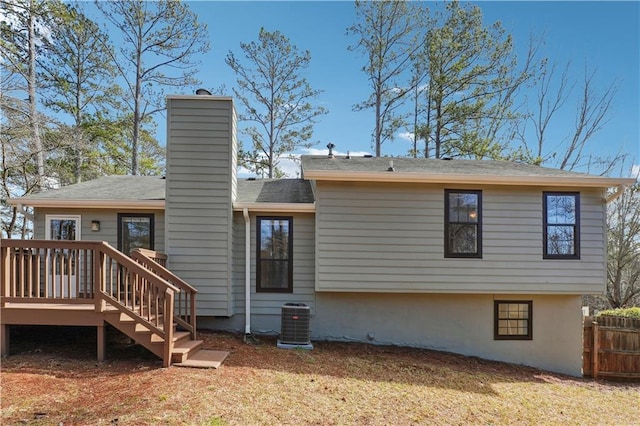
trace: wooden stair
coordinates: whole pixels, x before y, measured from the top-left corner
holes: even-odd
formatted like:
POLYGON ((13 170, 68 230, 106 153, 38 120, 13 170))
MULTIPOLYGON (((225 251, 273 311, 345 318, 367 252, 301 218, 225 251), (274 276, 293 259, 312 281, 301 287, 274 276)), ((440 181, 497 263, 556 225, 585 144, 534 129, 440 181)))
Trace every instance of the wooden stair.
MULTIPOLYGON (((191 339, 191 334, 186 331, 177 331, 175 322, 172 340, 173 342, 171 353, 171 359, 169 365, 203 368, 218 368, 222 363, 228 354, 228 352, 204 350, 202 349, 203 341, 191 339)), ((159 335, 137 318, 124 313, 119 310, 113 310, 105 314, 105 321, 113 326, 130 338, 162 359, 163 358, 164 338, 159 335)), ((162 324, 162 318, 159 318, 159 323, 162 324)))

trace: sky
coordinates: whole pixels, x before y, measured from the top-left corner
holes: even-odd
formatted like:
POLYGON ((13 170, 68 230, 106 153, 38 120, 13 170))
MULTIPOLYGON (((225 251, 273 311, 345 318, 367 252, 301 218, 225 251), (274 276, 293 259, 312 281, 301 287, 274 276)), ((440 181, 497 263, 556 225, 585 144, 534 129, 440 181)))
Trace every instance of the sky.
MULTIPOLYGON (((355 22, 354 3, 349 1, 299 2, 271 1, 249 2, 188 1, 189 6, 208 27, 211 39, 211 51, 201 58, 202 64, 198 75, 204 88, 213 89, 225 84, 229 96, 236 79, 224 60, 229 50, 241 57, 240 43, 256 40, 261 26, 270 31, 280 31, 301 50, 310 50, 311 64, 306 76, 312 87, 324 91, 316 101, 330 112, 315 126, 314 140, 318 141, 313 150, 298 153, 317 153, 331 141, 339 153, 372 153, 371 132, 374 126, 373 111, 353 112, 353 105, 366 99, 371 91, 366 75, 361 70, 366 58, 361 54, 346 49, 357 40, 346 35, 346 28, 355 22)), ((594 81, 597 90, 602 91, 615 81, 617 92, 611 110, 611 118, 603 130, 594 136, 592 154, 613 156, 619 152, 629 155, 629 164, 640 164, 640 2, 633 1, 621 2, 547 2, 475 1, 482 10, 486 26, 499 20, 508 33, 512 34, 516 51, 521 57, 525 54, 531 34, 544 37, 543 55, 562 66, 571 60, 571 77, 579 81, 583 78, 585 65, 597 74, 594 81)), ((569 109, 552 124, 550 140, 561 142, 571 131, 575 117, 575 109, 569 109)), ((386 141, 382 148, 383 155, 407 155, 411 142, 399 135, 395 141, 386 141)), ((165 117, 158 117, 158 139, 165 144, 165 117)), ((434 2, 422 2, 429 7, 442 7, 434 2)), ((193 93, 190 87, 184 91, 172 90, 173 93, 193 93)))

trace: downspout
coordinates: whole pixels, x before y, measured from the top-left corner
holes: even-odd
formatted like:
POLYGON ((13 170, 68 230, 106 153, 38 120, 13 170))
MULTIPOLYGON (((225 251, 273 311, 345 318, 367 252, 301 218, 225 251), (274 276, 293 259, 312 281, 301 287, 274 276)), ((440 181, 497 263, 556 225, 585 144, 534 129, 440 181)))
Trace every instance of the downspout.
POLYGON ((245 337, 251 334, 250 312, 251 308, 251 290, 250 283, 251 279, 250 256, 251 252, 250 247, 250 219, 247 207, 242 209, 245 222, 245 337))
POLYGON ((608 204, 613 201, 620 197, 624 192, 627 187, 628 186, 623 184, 618 186, 616 192, 610 195, 605 199, 605 203, 608 204))

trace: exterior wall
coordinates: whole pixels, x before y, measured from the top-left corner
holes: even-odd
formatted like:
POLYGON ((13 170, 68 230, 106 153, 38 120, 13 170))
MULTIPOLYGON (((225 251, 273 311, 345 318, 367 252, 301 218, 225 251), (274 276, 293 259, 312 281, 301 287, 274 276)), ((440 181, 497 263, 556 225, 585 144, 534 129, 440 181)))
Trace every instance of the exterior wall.
POLYGON ((359 341, 380 344, 404 345, 452 352, 495 360, 527 365, 576 376, 581 375, 582 359, 582 320, 580 296, 520 295, 406 294, 324 293, 316 294, 316 315, 311 319, 312 338, 319 340, 359 341), (521 300, 533 300, 533 340, 494 340, 494 300, 521 300))
MULTIPOLYGON (((251 226, 250 247, 251 287, 251 313, 252 331, 259 333, 274 333, 280 331, 280 324, 281 306, 285 303, 304 303, 311 307, 312 314, 315 309, 314 271, 315 257, 315 241, 314 232, 315 220, 313 214, 291 214, 267 212, 252 213, 250 215, 251 226), (256 215, 265 216, 293 216, 293 293, 280 293, 256 292, 256 215)), ((236 212, 234 216, 233 271, 233 299, 234 313, 242 319, 242 326, 244 326, 245 302, 245 221, 241 212, 236 212)))
POLYGON ((89 241, 105 241, 117 249, 117 217, 118 213, 137 213, 154 214, 154 236, 155 250, 165 252, 164 240, 165 242, 165 216, 163 210, 147 210, 125 209, 120 210, 110 209, 74 209, 52 208, 35 208, 34 233, 34 239, 45 239, 46 215, 81 215, 81 239, 89 241), (100 231, 95 232, 91 230, 91 223, 94 219, 100 221, 100 231))
POLYGON ((232 99, 207 96, 174 96, 167 99, 168 119, 167 142, 166 245, 169 256, 169 268, 199 290, 198 299, 198 315, 212 315, 225 316, 231 314, 232 199, 235 174, 235 133, 236 119, 232 99))
POLYGON ((605 209, 602 192, 598 190, 581 190, 580 260, 546 260, 542 259, 543 229, 543 187, 478 187, 453 185, 340 183, 318 182, 316 189, 316 291, 370 292, 511 293, 544 293, 567 294, 601 293, 605 285, 605 209), (483 191, 483 259, 444 258, 444 188, 453 189, 479 189, 483 191))

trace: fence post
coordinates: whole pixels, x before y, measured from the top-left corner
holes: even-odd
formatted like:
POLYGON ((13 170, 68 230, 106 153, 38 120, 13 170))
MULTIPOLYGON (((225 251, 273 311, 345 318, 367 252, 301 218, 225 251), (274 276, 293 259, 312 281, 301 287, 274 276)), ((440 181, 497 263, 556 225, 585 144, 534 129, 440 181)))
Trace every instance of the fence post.
POLYGON ((598 366, 599 362, 598 358, 599 346, 599 327, 597 321, 593 321, 593 339, 592 360, 593 364, 592 369, 592 376, 595 381, 598 377, 598 366))

